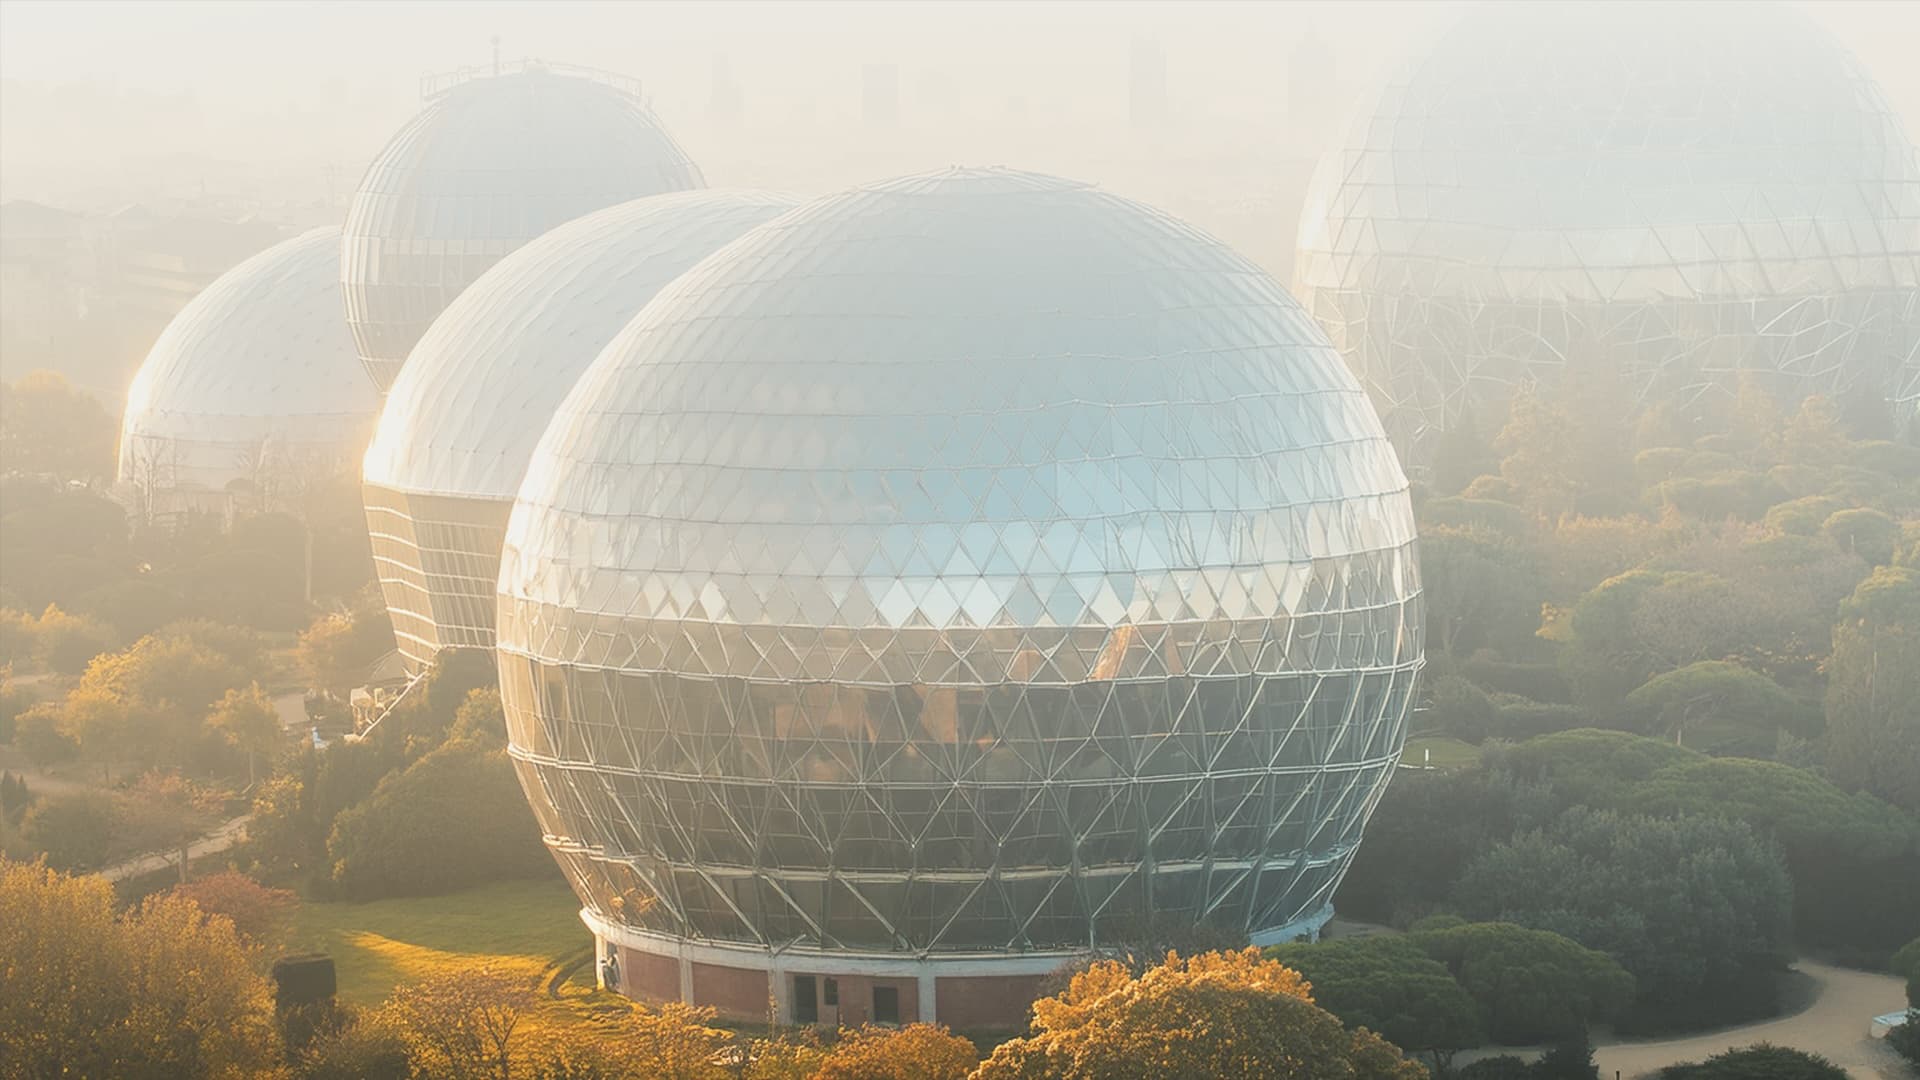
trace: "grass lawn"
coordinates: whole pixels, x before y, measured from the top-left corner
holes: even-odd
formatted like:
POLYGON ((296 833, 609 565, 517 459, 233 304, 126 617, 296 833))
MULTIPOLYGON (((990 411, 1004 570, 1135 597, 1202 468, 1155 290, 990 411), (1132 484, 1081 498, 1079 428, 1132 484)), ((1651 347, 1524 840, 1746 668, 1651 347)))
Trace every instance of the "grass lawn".
POLYGON ((376 1006, 400 983, 411 981, 440 968, 490 960, 504 968, 535 977, 591 947, 592 938, 578 918, 579 902, 565 883, 556 879, 500 883, 449 895, 355 903, 302 903, 291 918, 284 940, 287 950, 328 952, 335 961, 340 999, 357 1005, 376 1006))
POLYGON ((1473 766, 1480 761, 1481 748, 1456 738, 1441 736, 1426 736, 1409 739, 1401 759, 1403 764, 1414 766, 1430 765, 1438 769, 1449 771, 1473 766))

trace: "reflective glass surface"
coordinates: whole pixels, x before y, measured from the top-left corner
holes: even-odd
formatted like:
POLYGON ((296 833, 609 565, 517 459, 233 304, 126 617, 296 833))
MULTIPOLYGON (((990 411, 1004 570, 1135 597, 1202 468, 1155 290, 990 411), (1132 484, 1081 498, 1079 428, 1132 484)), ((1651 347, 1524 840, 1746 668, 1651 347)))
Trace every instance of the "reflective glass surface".
POLYGON ((440 93, 394 137, 370 165, 348 211, 343 246, 342 279, 349 323, 368 372, 383 391, 389 386, 415 343, 452 299, 504 255, 553 227, 595 210, 642 196, 703 186, 699 171, 640 100, 618 88, 582 77, 534 69, 464 82, 440 93))
POLYGON ((119 481, 150 497, 169 491, 222 492, 237 481, 259 490, 273 483, 290 484, 311 473, 351 467, 369 433, 379 399, 361 370, 339 306, 339 230, 321 227, 279 244, 230 269, 187 304, 161 333, 132 382, 122 423, 118 465, 119 481))
POLYGON ((1774 4, 1490 4, 1457 22, 1389 80, 1317 174, 1303 214, 1294 288, 1370 391, 1395 442, 1415 465, 1429 457, 1433 437, 1470 406, 1499 406, 1516 385, 1551 384, 1567 366, 1613 365, 1644 400, 1689 401, 1730 390, 1745 371, 1790 399, 1814 392, 1920 396, 1920 166, 1899 121, 1857 61, 1798 10, 1774 4))
POLYGON ((421 339, 388 394, 362 472, 377 571, 408 663, 424 666, 440 645, 492 646, 495 594, 504 522, 534 447, 560 401, 604 345, 667 283, 738 235, 796 205, 792 196, 750 191, 699 190, 653 196, 610 207, 554 229, 502 259, 455 300, 421 339))
POLYGON ((1399 754, 1420 650, 1419 583, 1406 481, 1362 391, 1312 322, 1270 277, 1216 241, 1148 207, 1064 180, 998 170, 955 170, 858 189, 812 202, 748 233, 668 286, 603 352, 566 397, 534 454, 509 523, 500 583, 499 656, 513 755, 551 843, 585 901, 606 917, 698 938, 884 951, 996 950, 1084 945, 1146 909, 1262 932, 1323 907, 1399 754))

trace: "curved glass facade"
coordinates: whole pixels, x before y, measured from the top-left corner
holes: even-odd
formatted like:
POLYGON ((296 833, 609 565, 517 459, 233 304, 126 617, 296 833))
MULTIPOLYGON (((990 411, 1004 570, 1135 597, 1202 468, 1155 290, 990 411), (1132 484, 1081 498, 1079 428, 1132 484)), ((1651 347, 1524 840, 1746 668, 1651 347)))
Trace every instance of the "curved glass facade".
POLYGON ((424 335, 389 392, 364 463, 365 500, 376 568, 403 658, 413 667, 426 666, 441 647, 493 647, 495 598, 505 521, 534 447, 557 405, 599 351, 664 285, 729 241, 797 204, 794 196, 750 191, 698 190, 653 196, 610 207, 560 226, 504 258, 462 293, 424 335))
POLYGON ((1641 399, 1689 403, 1731 389, 1745 372, 1787 398, 1858 390, 1896 398, 1920 379, 1920 166, 1899 121, 1861 66, 1803 14, 1786 5, 1672 4, 1640 7, 1600 5, 1491 5, 1460 21, 1385 85, 1339 149, 1324 159, 1304 209, 1294 287, 1373 396, 1391 436, 1412 464, 1425 463, 1434 437, 1469 408, 1497 414, 1514 387, 1559 381, 1565 370, 1611 365, 1641 399))
POLYGON ((132 382, 123 419, 118 462, 119 480, 146 513, 202 504, 195 493, 220 498, 237 489, 267 503, 315 475, 351 468, 371 429, 379 398, 365 380, 338 304, 339 230, 321 227, 279 244, 231 268, 186 305, 159 336, 132 382))
POLYGON ((1076 948, 1113 938, 1149 912, 1271 934, 1322 911, 1398 758, 1421 649, 1420 595, 1407 483, 1364 395, 1317 328, 1270 277, 1218 242, 1148 207, 1062 180, 997 170, 952 170, 818 199, 747 234, 669 285, 581 376, 534 453, 508 528, 500 585, 498 652, 513 755, 551 845, 587 905, 612 923, 710 941, 916 955, 1076 948))
POLYGON ((346 218, 341 267, 347 318, 368 374, 383 391, 389 387, 413 346, 450 301, 502 256, 562 223, 601 208, 643 196, 704 186, 701 174, 638 97, 607 83, 530 66, 522 71, 460 83, 437 94, 372 160, 346 218))

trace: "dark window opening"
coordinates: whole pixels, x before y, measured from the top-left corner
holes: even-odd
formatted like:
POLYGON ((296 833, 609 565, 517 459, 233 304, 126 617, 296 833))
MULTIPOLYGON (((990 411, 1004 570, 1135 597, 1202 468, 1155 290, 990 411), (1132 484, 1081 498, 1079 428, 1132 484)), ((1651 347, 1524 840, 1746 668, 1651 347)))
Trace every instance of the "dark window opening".
POLYGON ((822 992, 822 1004, 829 1006, 839 1006, 839 989, 837 979, 832 977, 827 977, 823 979, 822 992))
POLYGON ((819 1018, 815 977, 808 975, 794 975, 793 980, 793 1019, 796 1024, 810 1024, 817 1023, 819 1018))
POLYGON ((873 991, 873 1023, 895 1024, 899 1023, 899 1002, 897 988, 889 986, 874 986, 873 991))

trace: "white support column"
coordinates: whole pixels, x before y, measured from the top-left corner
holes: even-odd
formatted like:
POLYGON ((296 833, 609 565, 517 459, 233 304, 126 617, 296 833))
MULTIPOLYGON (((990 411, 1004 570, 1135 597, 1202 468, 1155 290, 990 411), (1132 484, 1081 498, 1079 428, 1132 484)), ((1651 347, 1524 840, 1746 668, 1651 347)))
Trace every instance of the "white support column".
POLYGON ((773 1000, 774 1022, 780 1025, 789 1025, 793 1024, 790 981, 777 953, 771 961, 768 971, 770 993, 773 1000))
POLYGON ((692 960, 689 951, 682 949, 679 953, 678 957, 680 992, 680 1000, 686 1004, 695 1004, 694 997, 692 971, 692 960))
POLYGON ((937 1023, 936 976, 930 971, 925 969, 923 964, 923 969, 917 976, 919 1020, 924 1023, 937 1023))

